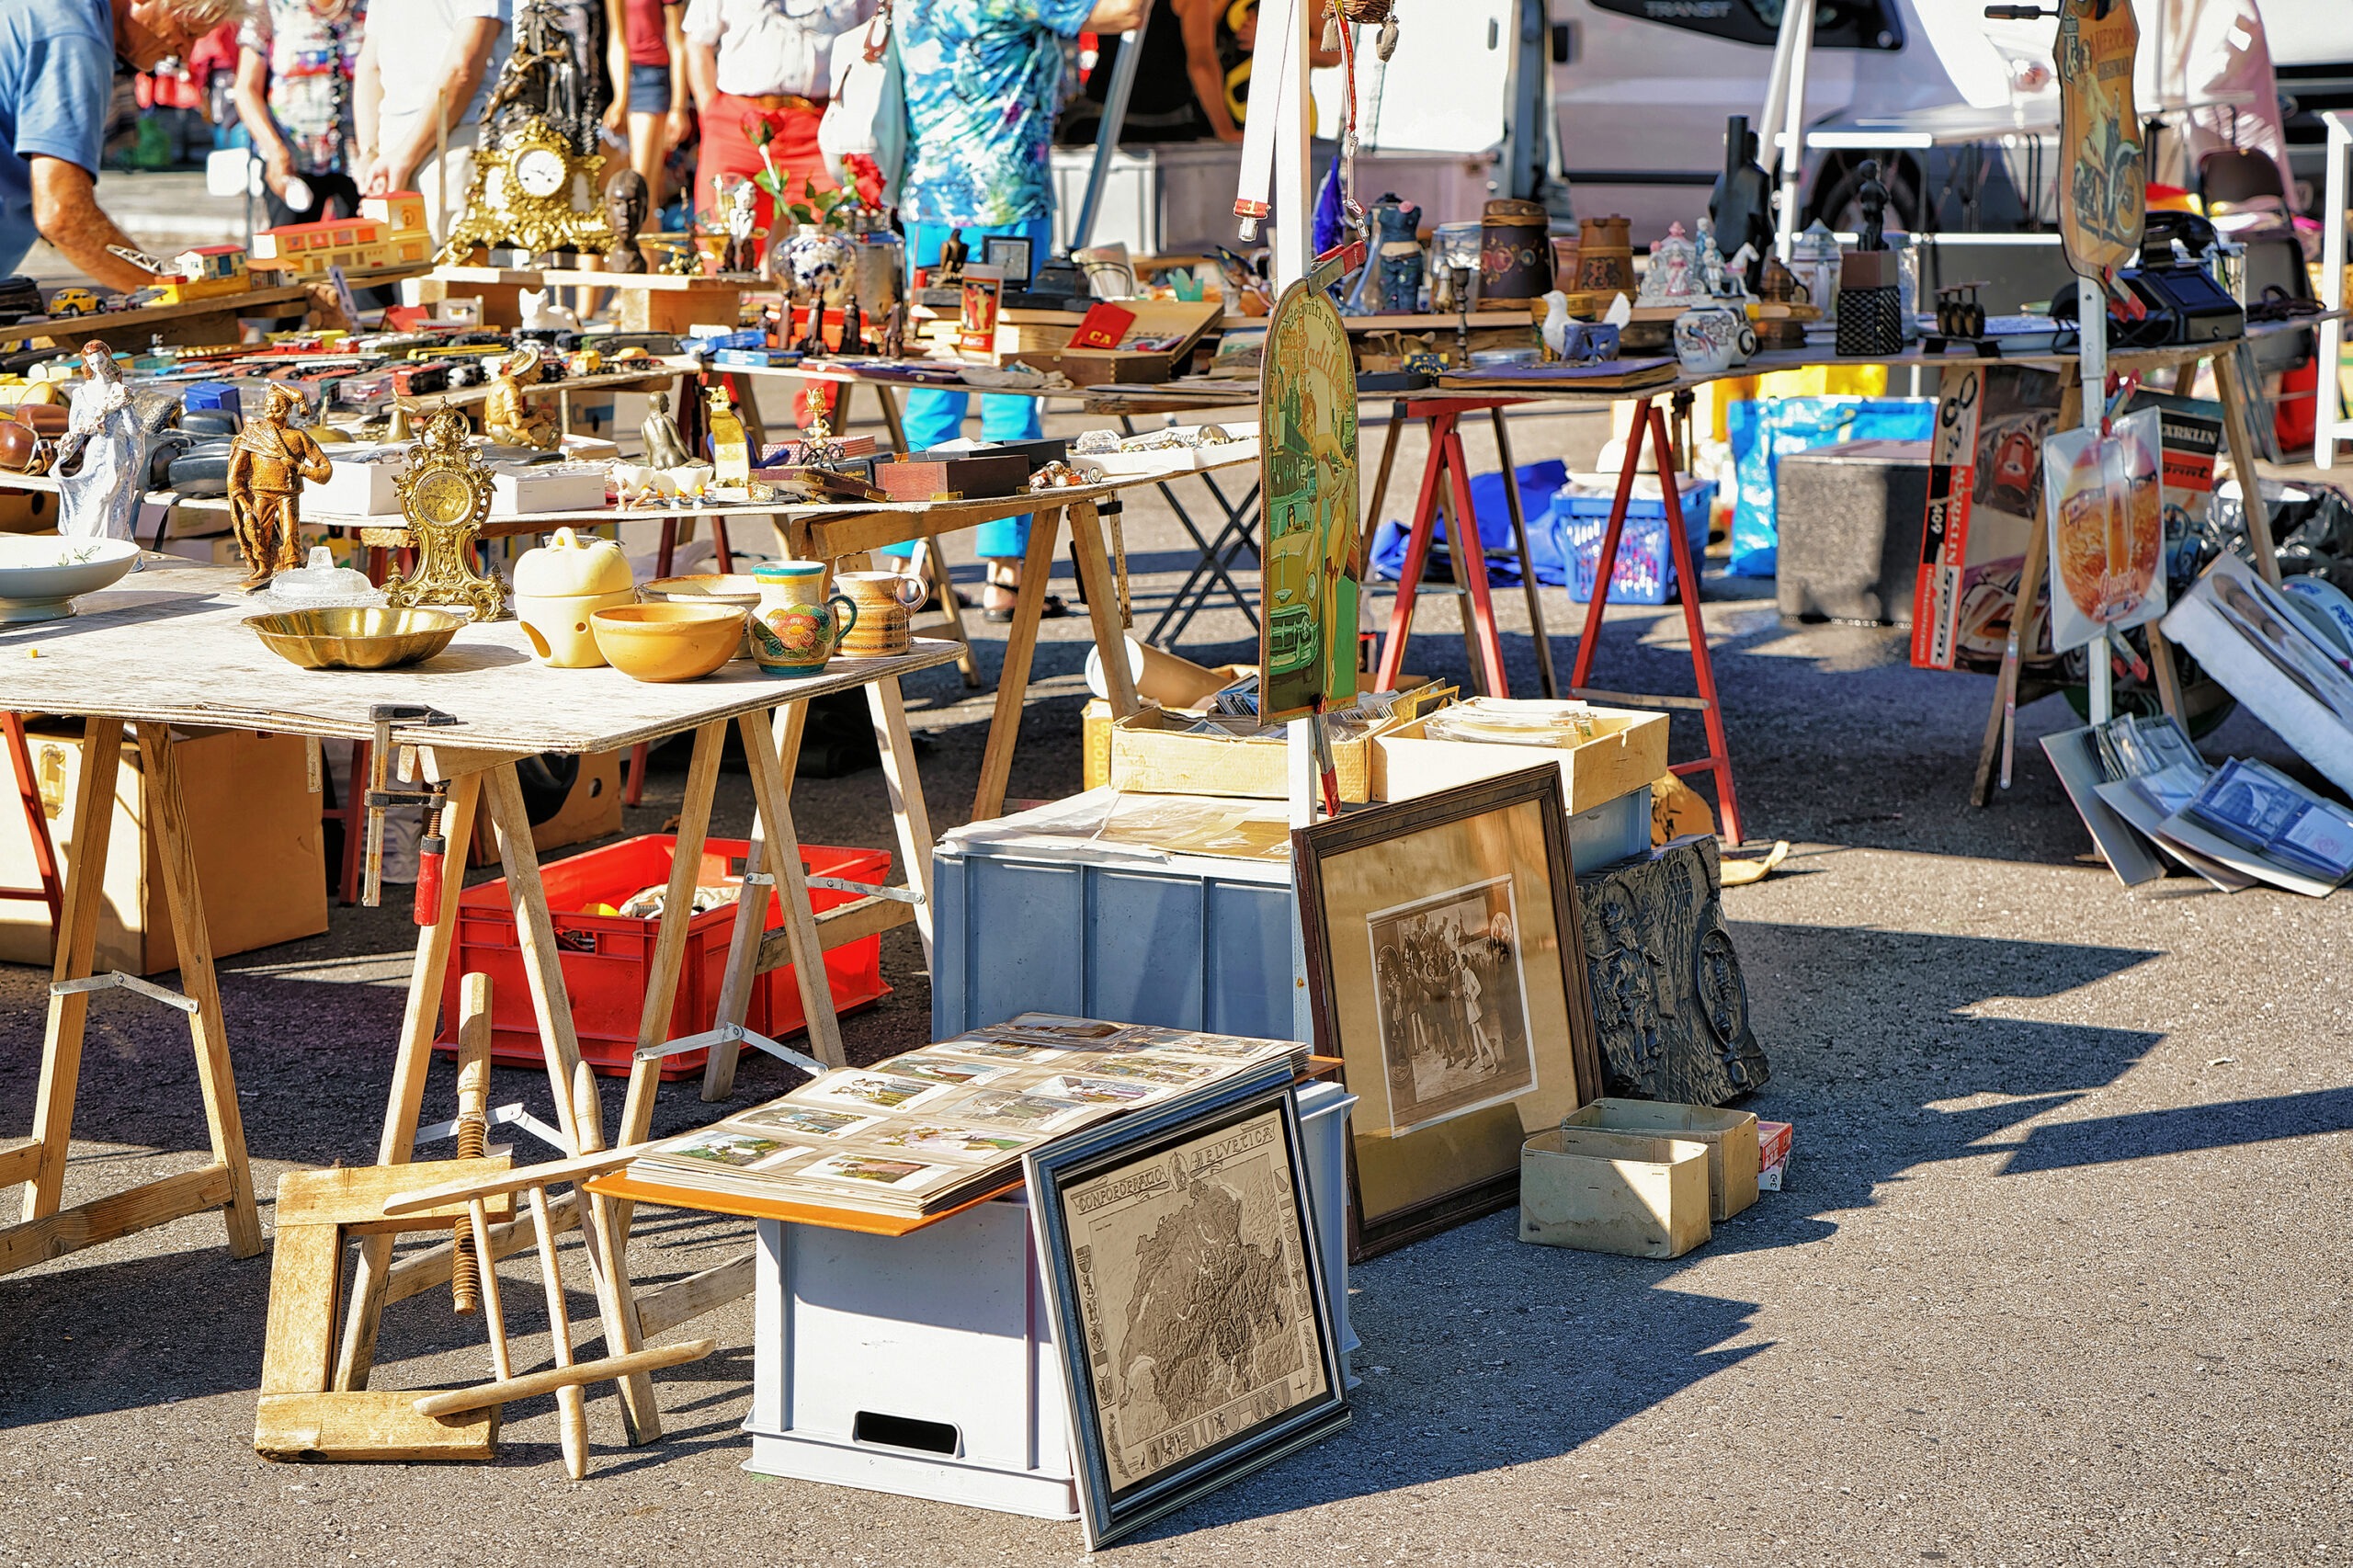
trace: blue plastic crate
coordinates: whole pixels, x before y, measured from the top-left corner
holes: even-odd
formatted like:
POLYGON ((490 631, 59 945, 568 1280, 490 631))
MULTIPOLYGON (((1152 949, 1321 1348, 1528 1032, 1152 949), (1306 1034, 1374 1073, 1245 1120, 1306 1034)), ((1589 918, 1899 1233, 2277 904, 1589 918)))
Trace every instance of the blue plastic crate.
MULTIPOLYGON (((1675 571, 1665 532, 1665 508, 1663 497, 1630 499, 1608 594, 1608 603, 1658 606, 1668 602, 1675 588, 1675 571)), ((1571 598, 1579 604, 1590 600, 1600 551, 1613 502, 1610 494, 1556 494, 1549 516, 1561 555, 1571 563, 1568 586, 1571 598)), ((1687 533, 1696 561, 1707 543, 1714 483, 1696 480, 1678 491, 1687 533)))

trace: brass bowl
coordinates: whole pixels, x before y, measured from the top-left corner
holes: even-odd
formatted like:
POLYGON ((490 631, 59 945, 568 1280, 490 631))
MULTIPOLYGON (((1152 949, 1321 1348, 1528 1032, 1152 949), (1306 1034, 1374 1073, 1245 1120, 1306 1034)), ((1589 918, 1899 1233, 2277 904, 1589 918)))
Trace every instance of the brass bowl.
POLYGON ((256 615, 244 621, 271 651, 302 668, 381 669, 415 664, 442 653, 465 620, 453 613, 424 608, 340 608, 256 615))

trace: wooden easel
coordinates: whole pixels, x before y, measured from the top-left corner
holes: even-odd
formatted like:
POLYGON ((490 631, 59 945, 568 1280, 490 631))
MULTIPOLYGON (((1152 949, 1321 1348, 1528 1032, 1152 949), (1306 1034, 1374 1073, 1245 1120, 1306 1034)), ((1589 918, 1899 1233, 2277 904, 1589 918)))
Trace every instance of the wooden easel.
POLYGON ((253 1257, 263 1244, 180 778, 167 724, 144 722, 136 726, 185 994, 118 972, 92 975, 124 727, 120 720, 93 716, 85 725, 74 819, 77 838, 64 885, 32 1135, 0 1147, 0 1187, 25 1187, 21 1221, 0 1231, 0 1275, 206 1210, 222 1209, 232 1256, 253 1257), (213 1158, 201 1167, 61 1210, 90 993, 104 989, 128 990, 188 1014, 213 1158))

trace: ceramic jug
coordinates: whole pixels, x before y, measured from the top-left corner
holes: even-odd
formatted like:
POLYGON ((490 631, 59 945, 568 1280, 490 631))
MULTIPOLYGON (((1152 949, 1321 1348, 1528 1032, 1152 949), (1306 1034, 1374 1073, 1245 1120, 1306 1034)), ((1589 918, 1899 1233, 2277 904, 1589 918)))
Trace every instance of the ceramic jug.
POLYGON ((766 674, 800 677, 822 674, 839 642, 858 625, 858 606, 847 597, 827 594, 827 565, 821 562, 785 561, 760 565, 754 574, 759 589, 759 603, 749 621, 756 662, 766 674))
POLYGON ((861 658, 896 656, 908 653, 910 645, 910 612, 924 601, 928 590, 920 579, 904 574, 876 571, 841 573, 837 583, 858 609, 852 630, 844 631, 837 650, 845 655, 861 658))

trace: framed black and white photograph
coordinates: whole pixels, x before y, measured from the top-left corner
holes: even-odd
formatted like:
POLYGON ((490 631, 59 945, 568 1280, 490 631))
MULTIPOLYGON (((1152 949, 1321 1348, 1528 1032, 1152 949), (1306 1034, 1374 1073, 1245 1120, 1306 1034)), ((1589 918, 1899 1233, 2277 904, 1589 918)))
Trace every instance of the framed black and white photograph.
POLYGON ((1070 1410, 1086 1543, 1092 1551, 1330 1433, 1350 1419, 1329 1292, 1317 1250, 1290 1064, 1278 1061, 1201 1095, 1150 1108, 1059 1140, 1024 1156, 1032 1220, 1070 1410))
POLYGON ((1516 1201, 1523 1139, 1599 1094, 1602 1077, 1560 770, 1550 764, 1346 814, 1292 833, 1317 1053, 1342 1059, 1346 1083, 1358 1097, 1350 1128, 1350 1257, 1370 1256, 1516 1201))
POLYGON ((982 260, 984 264, 1000 268, 1006 287, 1025 288, 1032 277, 1032 245, 1029 237, 1009 235, 987 235, 983 238, 982 260))
POLYGON ((1364 922, 1379 987, 1380 1037, 1393 1131, 1404 1132, 1511 1099, 1538 1086, 1530 1049, 1527 986, 1512 879, 1506 875, 1471 882, 1366 915, 1364 922))

